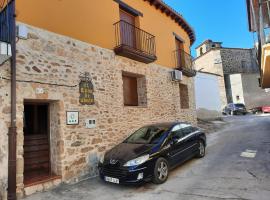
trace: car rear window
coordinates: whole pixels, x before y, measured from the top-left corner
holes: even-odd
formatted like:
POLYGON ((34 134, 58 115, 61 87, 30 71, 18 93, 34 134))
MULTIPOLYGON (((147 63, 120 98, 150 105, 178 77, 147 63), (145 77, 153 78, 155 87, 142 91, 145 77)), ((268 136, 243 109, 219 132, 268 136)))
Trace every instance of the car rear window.
POLYGON ((243 104, 235 104, 236 107, 244 108, 246 106, 243 104))

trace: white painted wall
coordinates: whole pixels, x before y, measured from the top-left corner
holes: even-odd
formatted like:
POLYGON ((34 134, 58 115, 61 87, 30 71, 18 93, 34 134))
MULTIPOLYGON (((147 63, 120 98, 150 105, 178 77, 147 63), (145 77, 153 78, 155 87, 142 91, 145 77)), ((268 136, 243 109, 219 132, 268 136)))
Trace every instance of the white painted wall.
POLYGON ((233 103, 241 103, 245 104, 243 89, 242 80, 242 74, 231 74, 230 76, 230 80, 232 93, 233 103), (237 98, 238 97, 240 98, 237 98))
POLYGON ((196 104, 197 114, 198 118, 205 119, 211 119, 216 118, 221 116, 221 113, 222 109, 220 95, 219 87, 218 76, 204 73, 197 73, 197 75, 195 78, 195 86, 196 104))

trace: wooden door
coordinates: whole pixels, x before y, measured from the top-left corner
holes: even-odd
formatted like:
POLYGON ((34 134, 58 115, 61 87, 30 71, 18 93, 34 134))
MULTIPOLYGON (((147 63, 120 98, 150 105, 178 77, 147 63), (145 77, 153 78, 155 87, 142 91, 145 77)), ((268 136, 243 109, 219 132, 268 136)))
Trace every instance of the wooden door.
POLYGON ((137 84, 137 79, 136 77, 124 76, 123 74, 123 84, 124 100, 124 104, 127 106, 138 106, 138 101, 137 84))
POLYGON ((177 66, 178 67, 180 68, 185 67, 185 59, 184 50, 184 46, 183 42, 177 39, 175 40, 176 46, 176 50, 177 50, 176 54, 176 58, 177 66))
POLYGON ((136 46, 136 39, 135 34, 136 36, 135 20, 135 16, 132 15, 123 10, 120 9, 120 18, 121 22, 120 26, 121 30, 121 41, 123 45, 127 45, 127 46, 135 48, 136 46))
POLYGON ((25 104, 24 109, 24 180, 25 184, 37 181, 41 179, 50 175, 50 154, 49 131, 49 106, 46 104, 25 104))

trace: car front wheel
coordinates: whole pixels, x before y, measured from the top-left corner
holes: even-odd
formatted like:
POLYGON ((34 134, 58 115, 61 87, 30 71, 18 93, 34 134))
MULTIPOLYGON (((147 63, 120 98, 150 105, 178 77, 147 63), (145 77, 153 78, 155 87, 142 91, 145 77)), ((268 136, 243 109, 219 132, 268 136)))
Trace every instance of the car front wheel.
POLYGON ((154 171, 153 182, 156 184, 161 184, 165 182, 167 180, 169 172, 169 166, 167 160, 163 158, 159 158, 156 162, 154 171))
POLYGON ((200 158, 204 157, 205 155, 205 145, 203 141, 199 141, 199 147, 197 157, 200 158))

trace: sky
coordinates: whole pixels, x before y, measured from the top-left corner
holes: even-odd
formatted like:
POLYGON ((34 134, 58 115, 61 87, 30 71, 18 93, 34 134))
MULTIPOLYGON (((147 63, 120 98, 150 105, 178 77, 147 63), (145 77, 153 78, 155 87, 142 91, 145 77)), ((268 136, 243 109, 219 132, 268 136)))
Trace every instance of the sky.
POLYGON ((192 55, 195 56, 195 47, 201 44, 204 40, 209 39, 219 42, 223 42, 223 47, 230 47, 249 48, 253 47, 253 34, 248 31, 248 26, 246 6, 246 0, 164 0, 164 1, 182 15, 195 31, 196 35, 196 40, 192 47, 192 55))

